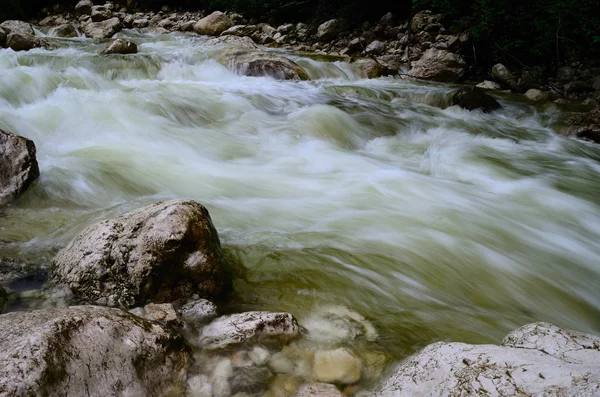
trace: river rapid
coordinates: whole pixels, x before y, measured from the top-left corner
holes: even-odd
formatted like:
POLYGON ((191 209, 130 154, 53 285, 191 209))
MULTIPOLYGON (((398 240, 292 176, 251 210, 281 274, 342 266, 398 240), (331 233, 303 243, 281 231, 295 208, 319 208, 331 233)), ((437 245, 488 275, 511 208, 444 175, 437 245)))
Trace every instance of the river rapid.
MULTIPOLYGON (((0 128, 25 136, 36 142, 41 177, 27 193, 0 215, 0 273, 17 265, 46 270, 56 252, 88 225, 159 200, 190 197, 208 207, 235 277, 233 295, 221 311, 271 310, 288 311, 304 323, 323 310, 350 310, 366 317, 378 335, 369 340, 369 349, 384 353, 392 363, 434 341, 445 340, 472 343, 496 343, 509 331, 528 322, 543 321, 589 333, 600 333, 600 146, 560 136, 551 129, 566 114, 555 103, 536 106, 512 96, 495 94, 504 108, 489 114, 449 106, 453 86, 391 78, 367 80, 350 63, 321 61, 305 54, 285 54, 307 69, 312 81, 301 82, 239 76, 213 59, 222 49, 205 45, 206 38, 184 34, 152 35, 126 30, 125 36, 139 43, 139 54, 128 56, 101 56, 96 53, 106 45, 83 39, 55 39, 58 50, 0 51, 0 128)), ((59 305, 61 300, 43 293, 43 272, 8 284, 18 295, 10 310, 59 305)))

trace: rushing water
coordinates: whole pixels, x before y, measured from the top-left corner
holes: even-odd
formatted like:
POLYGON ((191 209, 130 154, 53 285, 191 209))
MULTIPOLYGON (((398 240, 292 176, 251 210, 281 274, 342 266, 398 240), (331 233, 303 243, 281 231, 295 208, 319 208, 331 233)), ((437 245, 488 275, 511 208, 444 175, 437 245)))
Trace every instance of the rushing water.
MULTIPOLYGON (((87 225, 163 198, 193 198, 208 207, 235 272, 235 294, 226 310, 285 310, 304 320, 320 308, 339 304, 366 316, 377 329, 379 347, 396 360, 433 341, 495 342, 514 327, 540 320, 583 331, 600 333, 600 147, 557 135, 549 128, 562 117, 556 105, 536 107, 507 96, 499 98, 504 108, 489 115, 448 106, 453 87, 388 78, 367 81, 349 63, 322 62, 298 55, 288 54, 310 72, 311 82, 286 82, 236 75, 213 59, 220 49, 204 45, 205 38, 185 35, 152 36, 130 31, 125 34, 139 43, 140 54, 132 56, 97 56, 103 45, 84 39, 58 40, 59 50, 0 51, 0 127, 35 140, 42 177, 16 204, 4 210, 0 219, 0 266, 24 262, 45 268, 56 252, 87 225)), ((27 298, 40 283, 26 280, 9 285, 27 298)))

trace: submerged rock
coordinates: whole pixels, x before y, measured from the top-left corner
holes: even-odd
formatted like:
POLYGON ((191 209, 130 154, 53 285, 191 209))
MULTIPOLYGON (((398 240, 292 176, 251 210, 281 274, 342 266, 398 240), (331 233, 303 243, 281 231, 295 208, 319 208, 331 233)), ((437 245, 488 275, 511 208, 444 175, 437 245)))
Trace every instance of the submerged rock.
POLYGON ((89 226, 58 253, 54 261, 52 278, 57 282, 68 286, 74 294, 89 301, 104 305, 129 307, 149 301, 160 303, 189 298, 195 293, 207 296, 216 296, 221 292, 224 284, 224 265, 219 238, 206 208, 194 201, 174 200, 149 205, 115 218, 89 226))
POLYGON ((105 21, 97 22, 92 22, 84 25, 83 30, 86 36, 90 38, 102 39, 105 38, 110 38, 124 28, 119 18, 114 17, 105 21))
POLYGON ((466 64, 462 57, 456 54, 447 51, 434 48, 430 48, 424 53, 420 59, 412 64, 412 67, 408 73, 410 76, 422 79, 444 82, 455 82, 464 76, 466 64))
POLYGON ((302 385, 298 390, 295 397, 344 397, 344 394, 339 391, 335 386, 331 384, 321 383, 311 383, 302 385))
POLYGON ((220 317, 215 320, 202 329, 199 341, 199 345, 207 349, 220 349, 241 344, 258 342, 267 343, 284 343, 299 337, 300 333, 300 328, 296 320, 291 314, 287 313, 255 312, 248 312, 244 313, 236 314, 220 317))
POLYGON ((315 353, 313 371, 313 376, 317 381, 326 383, 347 384, 352 384, 359 381, 361 374, 361 365, 360 360, 351 353, 345 347, 333 350, 320 350, 315 353))
POLYGON ((34 143, 29 139, 0 130, 0 206, 5 205, 19 197, 30 186, 33 181, 39 177, 39 169, 36 157, 36 148, 34 143))
POLYGON ((213 36, 217 36, 233 26, 233 22, 229 18, 227 15, 220 11, 216 11, 200 20, 194 25, 194 30, 197 34, 204 35, 213 36))
POLYGON ((215 304, 207 300, 199 299, 187 303, 180 308, 181 317, 184 322, 197 326, 200 326, 209 322, 219 315, 215 304))
POLYGON ((585 334, 569 330, 564 330, 547 323, 536 323, 527 325, 510 333, 503 341, 502 346, 439 342, 428 346, 416 355, 403 362, 375 395, 380 397, 448 395, 496 395, 501 396, 524 395, 562 395, 566 396, 597 395, 600 391, 600 337, 585 334))
POLYGON ((475 87, 468 87, 466 88, 462 88, 456 91, 452 96, 452 104, 470 110, 482 109, 485 112, 489 112, 501 108, 501 106, 495 98, 485 93, 482 89, 475 87))
POLYGON ((109 54, 134 54, 138 52, 138 49, 136 44, 123 39, 116 39, 110 43, 107 47, 100 52, 100 54, 108 55, 109 54))
POLYGON ((8 313, 0 316, 0 389, 6 396, 82 396, 86 395, 107 396, 166 396, 179 390, 185 383, 190 357, 182 339, 178 335, 163 327, 132 316, 120 310, 93 306, 80 306, 67 308, 8 313))

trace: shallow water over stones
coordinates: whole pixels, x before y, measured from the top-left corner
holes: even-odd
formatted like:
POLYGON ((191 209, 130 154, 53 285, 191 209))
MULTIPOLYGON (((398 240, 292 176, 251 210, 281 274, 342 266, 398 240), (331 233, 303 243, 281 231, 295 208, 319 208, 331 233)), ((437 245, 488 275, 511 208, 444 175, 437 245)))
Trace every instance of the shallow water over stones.
MULTIPOLYGON (((600 279, 600 188, 600 149, 595 145, 562 137, 550 130, 565 114, 557 104, 539 105, 494 93, 502 108, 487 114, 450 106, 454 87, 388 78, 366 81, 357 67, 340 61, 329 62, 276 50, 305 68, 312 81, 285 81, 237 75, 216 60, 221 49, 205 45, 206 38, 185 34, 153 35, 125 30, 124 36, 138 45, 138 55, 98 56, 105 43, 86 39, 49 39, 59 50, 35 49, 25 53, 0 50, 0 128, 32 139, 36 144, 41 176, 17 203, 2 210, 0 221, 0 281, 13 292, 8 310, 61 305, 62 295, 41 291, 43 276, 55 253, 87 226, 162 199, 195 199, 209 209, 234 277, 233 296, 219 307, 221 314, 253 310, 288 311, 310 332, 280 352, 271 350, 265 366, 278 374, 270 390, 288 390, 311 378, 315 352, 345 349, 362 361, 364 388, 376 381, 385 366, 434 341, 495 342, 512 329, 529 322, 544 321, 585 332, 600 333, 598 283, 600 279)), ((216 359, 198 352, 197 363, 215 366, 198 371, 226 394, 227 386, 219 379, 227 378, 255 351, 253 346, 233 360, 230 352, 216 359)), ((262 369, 244 377, 264 376, 262 369)))

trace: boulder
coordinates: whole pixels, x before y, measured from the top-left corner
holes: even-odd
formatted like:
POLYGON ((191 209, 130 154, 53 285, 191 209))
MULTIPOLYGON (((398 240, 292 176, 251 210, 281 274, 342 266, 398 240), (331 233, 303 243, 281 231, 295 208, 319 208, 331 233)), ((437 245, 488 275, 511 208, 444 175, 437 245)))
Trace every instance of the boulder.
POLYGON ((70 38, 77 37, 77 32, 75 28, 72 24, 63 24, 54 28, 54 33, 56 37, 66 38, 70 38))
POLYGON ((385 43, 377 40, 375 40, 369 44, 364 51, 368 54, 373 55, 379 55, 383 53, 385 49, 386 45, 385 43))
POLYGON ((340 19, 332 19, 325 22, 318 26, 317 33, 316 35, 318 40, 322 42, 329 41, 336 39, 339 35, 339 34, 345 30, 345 22, 340 19))
POLYGON ((491 96, 485 93, 482 89, 475 87, 469 87, 465 88, 462 88, 456 91, 452 96, 452 105, 456 105, 469 110, 481 109, 485 112, 489 112, 501 108, 501 105, 491 96))
POLYGON ((432 48, 426 51, 419 60, 413 63, 411 68, 408 73, 410 76, 422 79, 444 82, 455 82, 464 76, 466 64, 462 57, 456 54, 443 50, 432 48))
POLYGON ((7 306, 8 304, 8 294, 6 290, 4 289, 2 285, 0 285, 0 314, 2 313, 7 306))
POLYGON ((443 14, 434 14, 428 10, 424 10, 417 13, 412 19, 410 23, 410 28, 412 32, 416 33, 424 31, 431 33, 435 33, 439 31, 442 26, 443 14))
POLYGON ((600 388, 600 337, 584 334, 569 330, 564 330, 547 323, 536 323, 527 325, 513 332, 503 339, 502 346, 439 342, 430 345, 414 356, 401 363, 391 376, 375 394, 379 397, 449 395, 465 396, 476 395, 511 396, 515 395, 540 396, 564 396, 597 395, 600 388))
POLYGON ((260 51, 250 51, 246 52, 241 52, 233 56, 229 64, 236 72, 244 75, 256 77, 267 76, 281 80, 310 80, 310 78, 305 70, 299 65, 285 57, 271 53, 260 51))
POLYGON ((229 28, 222 33, 221 32, 221 36, 233 35, 236 36, 250 36, 255 33, 257 29, 257 25, 236 25, 229 28))
POLYGON ((104 6, 93 6, 91 12, 91 18, 92 22, 101 22, 109 19, 113 17, 113 15, 112 11, 108 8, 104 6))
POLYGON ((93 306, 77 306, 66 308, 7 313, 0 316, 0 389, 4 396, 117 396, 169 396, 185 384, 190 355, 181 337, 169 329, 133 316, 120 310, 93 306))
POLYGON ((486 80, 481 83, 477 84, 476 87, 481 89, 488 90, 500 90, 502 87, 497 83, 493 81, 487 80, 486 80))
POLYGON ((201 299, 197 300, 191 301, 181 307, 179 311, 183 321, 191 325, 200 326, 205 324, 217 317, 218 311, 215 304, 207 300, 201 299))
POLYGON ((549 96, 548 93, 542 91, 537 89, 529 89, 529 90, 525 92, 524 96, 529 100, 534 101, 542 101, 547 100, 549 96))
POLYGON ((34 36, 35 32, 30 24, 26 22, 15 20, 7 20, 0 24, 0 27, 5 29, 7 33, 18 33, 24 36, 34 36))
POLYGON ((4 206, 14 200, 19 196, 31 185, 33 181, 39 177, 39 169, 36 157, 36 148, 34 142, 26 138, 19 136, 0 130, 0 206, 4 206))
POLYGON ((123 26, 119 18, 113 16, 113 18, 100 22, 93 22, 88 24, 83 27, 83 30, 86 36, 90 38, 100 39, 109 38, 123 29, 123 26))
POLYGON ((138 49, 136 44, 128 41, 124 39, 117 39, 108 44, 108 46, 104 49, 99 52, 104 55, 111 54, 134 54, 138 52, 138 49))
POLYGON ((600 107, 598 107, 587 113, 580 113, 572 115, 566 120, 567 130, 567 134, 576 136, 580 138, 598 143, 600 143, 600 107))
POLYGON ((217 36, 229 28, 233 26, 233 22, 223 13, 219 11, 216 11, 206 17, 199 20, 194 26, 194 30, 197 34, 204 35, 213 36, 217 36))
POLYGON ((133 28, 144 28, 149 26, 150 22, 147 18, 141 18, 133 20, 132 25, 133 28))
POLYGON ((339 391, 335 386, 331 384, 319 383, 308 383, 310 384, 305 384, 300 387, 294 397, 344 397, 344 394, 339 391))
POLYGON ((502 64, 499 63, 493 66, 491 72, 494 79, 502 85, 515 91, 518 87, 517 81, 513 74, 502 64))
POLYGON ((110 306, 132 307, 137 304, 171 302, 181 299, 189 299, 194 293, 212 297, 219 295, 224 287, 224 265, 219 238, 206 208, 194 201, 172 200, 149 205, 115 218, 89 226, 55 256, 52 277, 55 282, 66 285, 76 295, 88 301, 110 306))
POLYGON ((177 326, 181 324, 177 313, 172 304, 168 303, 158 304, 150 303, 148 305, 130 310, 130 313, 146 319, 155 322, 168 326, 177 326))
POLYGON ((369 79, 381 77, 390 75, 392 72, 390 69, 378 62, 372 59, 364 58, 366 59, 361 59, 353 63, 354 65, 358 67, 361 72, 369 79))
POLYGON ((9 33, 6 39, 6 47, 11 49, 15 51, 27 51, 38 47, 42 47, 47 43, 42 39, 32 35, 26 35, 16 31, 9 33))
POLYGON ((236 314, 220 317, 213 321, 202 329, 199 340, 199 345, 206 349, 212 350, 225 348, 243 344, 256 343, 284 343, 297 338, 300 334, 300 328, 296 320, 291 314, 287 313, 255 312, 248 312, 244 313, 236 314))
POLYGON ((79 15, 87 15, 91 14, 93 4, 91 0, 81 0, 76 4, 75 9, 75 13, 79 15))
POLYGON ((4 28, 0 27, 0 48, 4 47, 6 44, 6 40, 8 33, 4 28))
POLYGON ((320 350, 315 353, 313 371, 313 378, 320 382, 342 384, 352 384, 358 382, 361 376, 361 365, 360 360, 345 348, 339 348, 334 350, 320 350))

